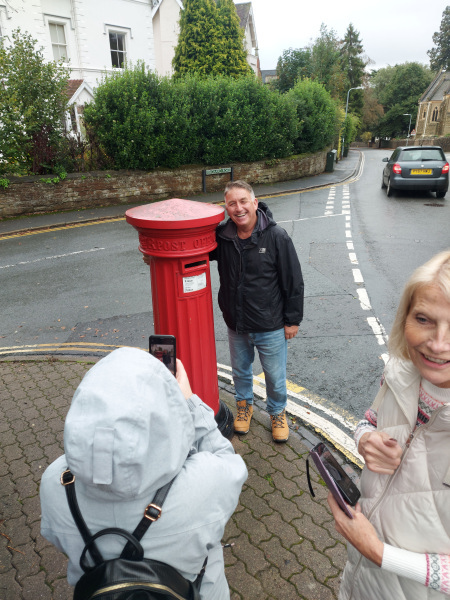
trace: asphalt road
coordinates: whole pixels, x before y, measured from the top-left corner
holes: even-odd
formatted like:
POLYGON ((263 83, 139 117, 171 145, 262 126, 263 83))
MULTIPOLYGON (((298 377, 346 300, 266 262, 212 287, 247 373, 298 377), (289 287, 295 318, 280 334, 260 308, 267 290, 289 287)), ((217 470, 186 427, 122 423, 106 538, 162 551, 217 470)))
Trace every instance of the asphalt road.
MULTIPOLYGON (((291 234, 301 262, 305 281, 305 318, 297 337, 289 343, 288 376, 292 392, 291 401, 315 412, 348 433, 375 396, 387 354, 385 332, 390 330, 402 286, 412 270, 437 252, 449 246, 450 200, 438 200, 431 194, 397 195, 389 199, 381 188, 382 159, 389 151, 367 149, 364 153, 360 172, 351 183, 265 199, 278 223, 291 234)), ((135 230, 122 220, 38 234, 0 241, 0 301, 1 311, 0 350, 38 344, 36 350, 44 352, 62 345, 68 350, 89 352, 102 346, 130 345, 146 348, 148 337, 153 331, 149 269, 142 261, 135 230)), ((217 356, 218 363, 226 368, 229 364, 226 330, 217 305, 218 279, 216 265, 212 263, 211 270, 217 356)), ((254 374, 261 374, 260 364, 256 361, 254 374)))

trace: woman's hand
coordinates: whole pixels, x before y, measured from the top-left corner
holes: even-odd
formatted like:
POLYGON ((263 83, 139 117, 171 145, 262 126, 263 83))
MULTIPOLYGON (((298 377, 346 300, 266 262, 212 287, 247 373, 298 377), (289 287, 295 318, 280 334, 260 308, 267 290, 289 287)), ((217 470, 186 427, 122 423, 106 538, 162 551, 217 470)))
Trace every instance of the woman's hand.
POLYGON ((374 431, 363 434, 358 445, 358 452, 362 455, 369 470, 382 474, 393 474, 401 462, 402 449, 395 439, 391 438, 387 433, 383 432, 374 431))
POLYGON ((176 379, 184 396, 186 400, 192 396, 192 392, 187 374, 183 365, 180 359, 176 359, 176 379))
POLYGON ((359 502, 354 509, 349 505, 349 509, 353 515, 353 519, 351 519, 343 512, 330 492, 329 492, 327 500, 334 517, 336 530, 345 538, 365 557, 381 567, 384 549, 384 545, 378 537, 374 528, 367 518, 362 514, 359 502))

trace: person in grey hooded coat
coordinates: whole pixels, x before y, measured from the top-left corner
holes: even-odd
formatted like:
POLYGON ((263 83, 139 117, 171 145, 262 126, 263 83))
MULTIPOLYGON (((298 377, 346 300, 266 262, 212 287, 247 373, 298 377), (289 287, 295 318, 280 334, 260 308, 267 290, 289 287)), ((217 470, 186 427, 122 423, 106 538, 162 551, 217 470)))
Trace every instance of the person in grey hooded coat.
MULTIPOLYGON (((84 544, 70 513, 64 489, 60 482, 60 475, 68 467, 75 476, 77 497, 81 512, 92 534, 106 527, 119 527, 132 532, 158 489, 176 476, 164 505, 161 518, 152 525, 141 540, 145 557, 159 560, 173 566, 186 578, 193 581, 200 571, 207 555, 208 561, 201 588, 202 600, 229 600, 221 541, 226 523, 236 507, 242 486, 247 477, 247 470, 241 457, 235 454, 232 445, 218 430, 212 410, 191 392, 189 382, 181 362, 177 360, 177 380, 161 362, 142 350, 122 347, 102 359, 86 374, 75 393, 65 422, 64 435, 65 454, 52 463, 44 472, 41 483, 41 534, 69 557, 67 577, 69 585, 75 585, 83 573, 78 563, 84 544)), ((108 536, 97 540, 98 546, 105 560, 118 557, 126 540, 116 536, 108 536)))

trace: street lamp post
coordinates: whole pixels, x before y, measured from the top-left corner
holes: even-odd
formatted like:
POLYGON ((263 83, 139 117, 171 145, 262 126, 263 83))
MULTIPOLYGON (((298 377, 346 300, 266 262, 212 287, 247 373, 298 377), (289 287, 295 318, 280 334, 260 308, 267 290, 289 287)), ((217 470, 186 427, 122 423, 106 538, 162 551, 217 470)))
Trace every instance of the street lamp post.
MULTIPOLYGON (((347 117, 348 110, 349 98, 350 91, 357 89, 363 89, 363 86, 359 86, 357 87, 351 88, 348 90, 346 104, 345 117, 344 124, 345 124, 347 117)), ((342 141, 342 150, 341 157, 343 157, 345 136, 343 136, 342 141)))
POLYGON ((408 145, 409 137, 410 137, 410 133, 411 123, 412 115, 408 113, 404 113, 403 116, 408 116, 410 117, 408 131, 407 140, 406 145, 408 145))

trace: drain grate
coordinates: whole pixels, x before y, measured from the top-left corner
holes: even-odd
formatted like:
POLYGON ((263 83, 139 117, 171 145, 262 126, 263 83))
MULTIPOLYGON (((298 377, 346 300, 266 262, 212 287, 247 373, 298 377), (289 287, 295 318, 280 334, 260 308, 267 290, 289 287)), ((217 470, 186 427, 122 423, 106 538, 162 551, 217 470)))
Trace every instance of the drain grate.
POLYGON ((438 207, 442 207, 446 206, 444 204, 432 203, 426 203, 425 206, 438 207))

